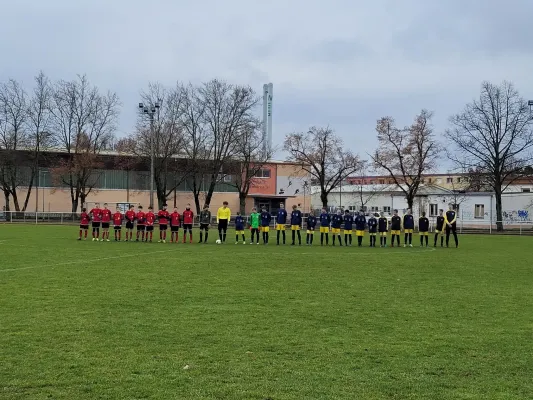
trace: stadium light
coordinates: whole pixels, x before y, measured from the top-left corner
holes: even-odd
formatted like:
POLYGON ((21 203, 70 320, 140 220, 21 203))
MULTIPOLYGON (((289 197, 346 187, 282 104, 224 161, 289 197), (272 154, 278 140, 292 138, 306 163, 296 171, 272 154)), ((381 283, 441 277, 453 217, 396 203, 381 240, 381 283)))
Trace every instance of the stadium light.
POLYGON ((160 105, 160 101, 156 101, 154 105, 150 106, 146 106, 142 103, 138 103, 138 107, 141 113, 149 116, 150 122, 150 206, 154 207, 154 151, 154 118, 155 114, 159 111, 160 105))
POLYGON ((531 111, 533 112, 533 100, 529 100, 528 103, 529 106, 531 111))

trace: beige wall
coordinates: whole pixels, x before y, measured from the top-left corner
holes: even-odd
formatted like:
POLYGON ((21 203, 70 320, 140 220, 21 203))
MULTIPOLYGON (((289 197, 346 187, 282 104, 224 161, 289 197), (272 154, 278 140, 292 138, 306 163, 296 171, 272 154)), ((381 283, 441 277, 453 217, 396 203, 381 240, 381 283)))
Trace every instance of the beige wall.
MULTIPOLYGON (((46 189, 40 188, 38 198, 38 211, 43 212, 43 199, 44 201, 44 212, 71 212, 71 205, 70 192, 67 190, 60 190, 46 189)), ((98 190, 89 194, 87 201, 91 203, 98 202, 102 204, 106 202, 111 203, 127 203, 127 192, 124 190, 98 190)), ((221 206, 223 201, 228 201, 230 210, 231 208, 233 214, 239 210, 239 202, 238 193, 231 192, 227 193, 218 192, 220 193, 214 193, 211 202, 211 211, 215 212, 218 207, 221 206)), ((179 210, 184 210, 187 203, 191 204, 195 210, 193 193, 185 192, 177 192, 176 202, 179 210)), ((141 192, 130 192, 129 199, 129 203, 139 203, 146 207, 149 205, 149 191, 141 192)), ((31 212, 35 212, 36 191, 34 188, 30 196, 27 211, 31 212)), ((304 200, 302 195, 296 198, 287 200, 287 207, 300 203, 303 211, 304 200)), ((22 207, 26 194, 26 190, 22 190, 18 193, 20 206, 22 207)), ((246 204, 246 211, 248 214, 253 206, 253 198, 248 198, 246 204)), ((173 196, 166 201, 170 209, 174 207, 174 198, 173 196)), ((2 195, 0 198, 0 209, 5 208, 5 199, 2 195)), ((306 208, 309 209, 311 197, 307 196, 306 203, 306 208)), ((12 210, 14 211, 13 201, 10 202, 12 210)), ((203 203, 203 196, 201 200, 203 203)))

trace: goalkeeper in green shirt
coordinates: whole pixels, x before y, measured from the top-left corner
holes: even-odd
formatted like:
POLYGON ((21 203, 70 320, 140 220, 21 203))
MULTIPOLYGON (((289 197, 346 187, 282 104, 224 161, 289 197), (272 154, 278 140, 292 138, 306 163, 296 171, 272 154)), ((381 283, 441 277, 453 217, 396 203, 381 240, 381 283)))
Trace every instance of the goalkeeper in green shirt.
POLYGON ((251 240, 250 244, 254 244, 254 239, 255 235, 257 238, 257 242, 255 243, 259 244, 259 230, 260 214, 258 213, 256 208, 254 207, 251 214, 250 213, 250 218, 251 240))

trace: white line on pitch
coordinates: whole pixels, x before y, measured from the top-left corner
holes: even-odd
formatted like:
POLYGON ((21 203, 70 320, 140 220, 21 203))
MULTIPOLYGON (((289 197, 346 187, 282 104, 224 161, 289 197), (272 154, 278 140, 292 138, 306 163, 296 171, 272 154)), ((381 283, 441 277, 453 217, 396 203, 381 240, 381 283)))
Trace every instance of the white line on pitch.
POLYGON ((104 257, 93 259, 79 259, 71 261, 54 264, 40 265, 36 265, 18 268, 5 269, 1 269, 0 272, 6 272, 23 270, 32 269, 37 269, 41 268, 52 267, 82 263, 83 262, 90 263, 115 259, 119 259, 124 258, 141 256, 153 254, 162 253, 175 252, 175 248, 171 250, 163 250, 151 252, 145 252, 141 253, 120 255, 118 256, 104 257))

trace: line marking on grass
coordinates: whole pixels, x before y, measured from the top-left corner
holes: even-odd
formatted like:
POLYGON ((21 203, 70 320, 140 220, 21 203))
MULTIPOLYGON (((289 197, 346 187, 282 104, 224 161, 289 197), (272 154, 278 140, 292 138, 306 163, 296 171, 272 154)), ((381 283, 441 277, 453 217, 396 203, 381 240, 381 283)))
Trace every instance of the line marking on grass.
POLYGON ((71 265, 85 262, 90 264, 94 262, 125 258, 131 257, 135 257, 153 254, 173 252, 176 250, 174 248, 170 250, 163 250, 151 252, 146 252, 140 253, 119 255, 117 256, 104 257, 93 259, 79 259, 61 263, 42 265, 35 265, 17 268, 1 269, 0 272, 9 272, 23 270, 44 268, 48 267, 52 267, 67 265, 71 265))

